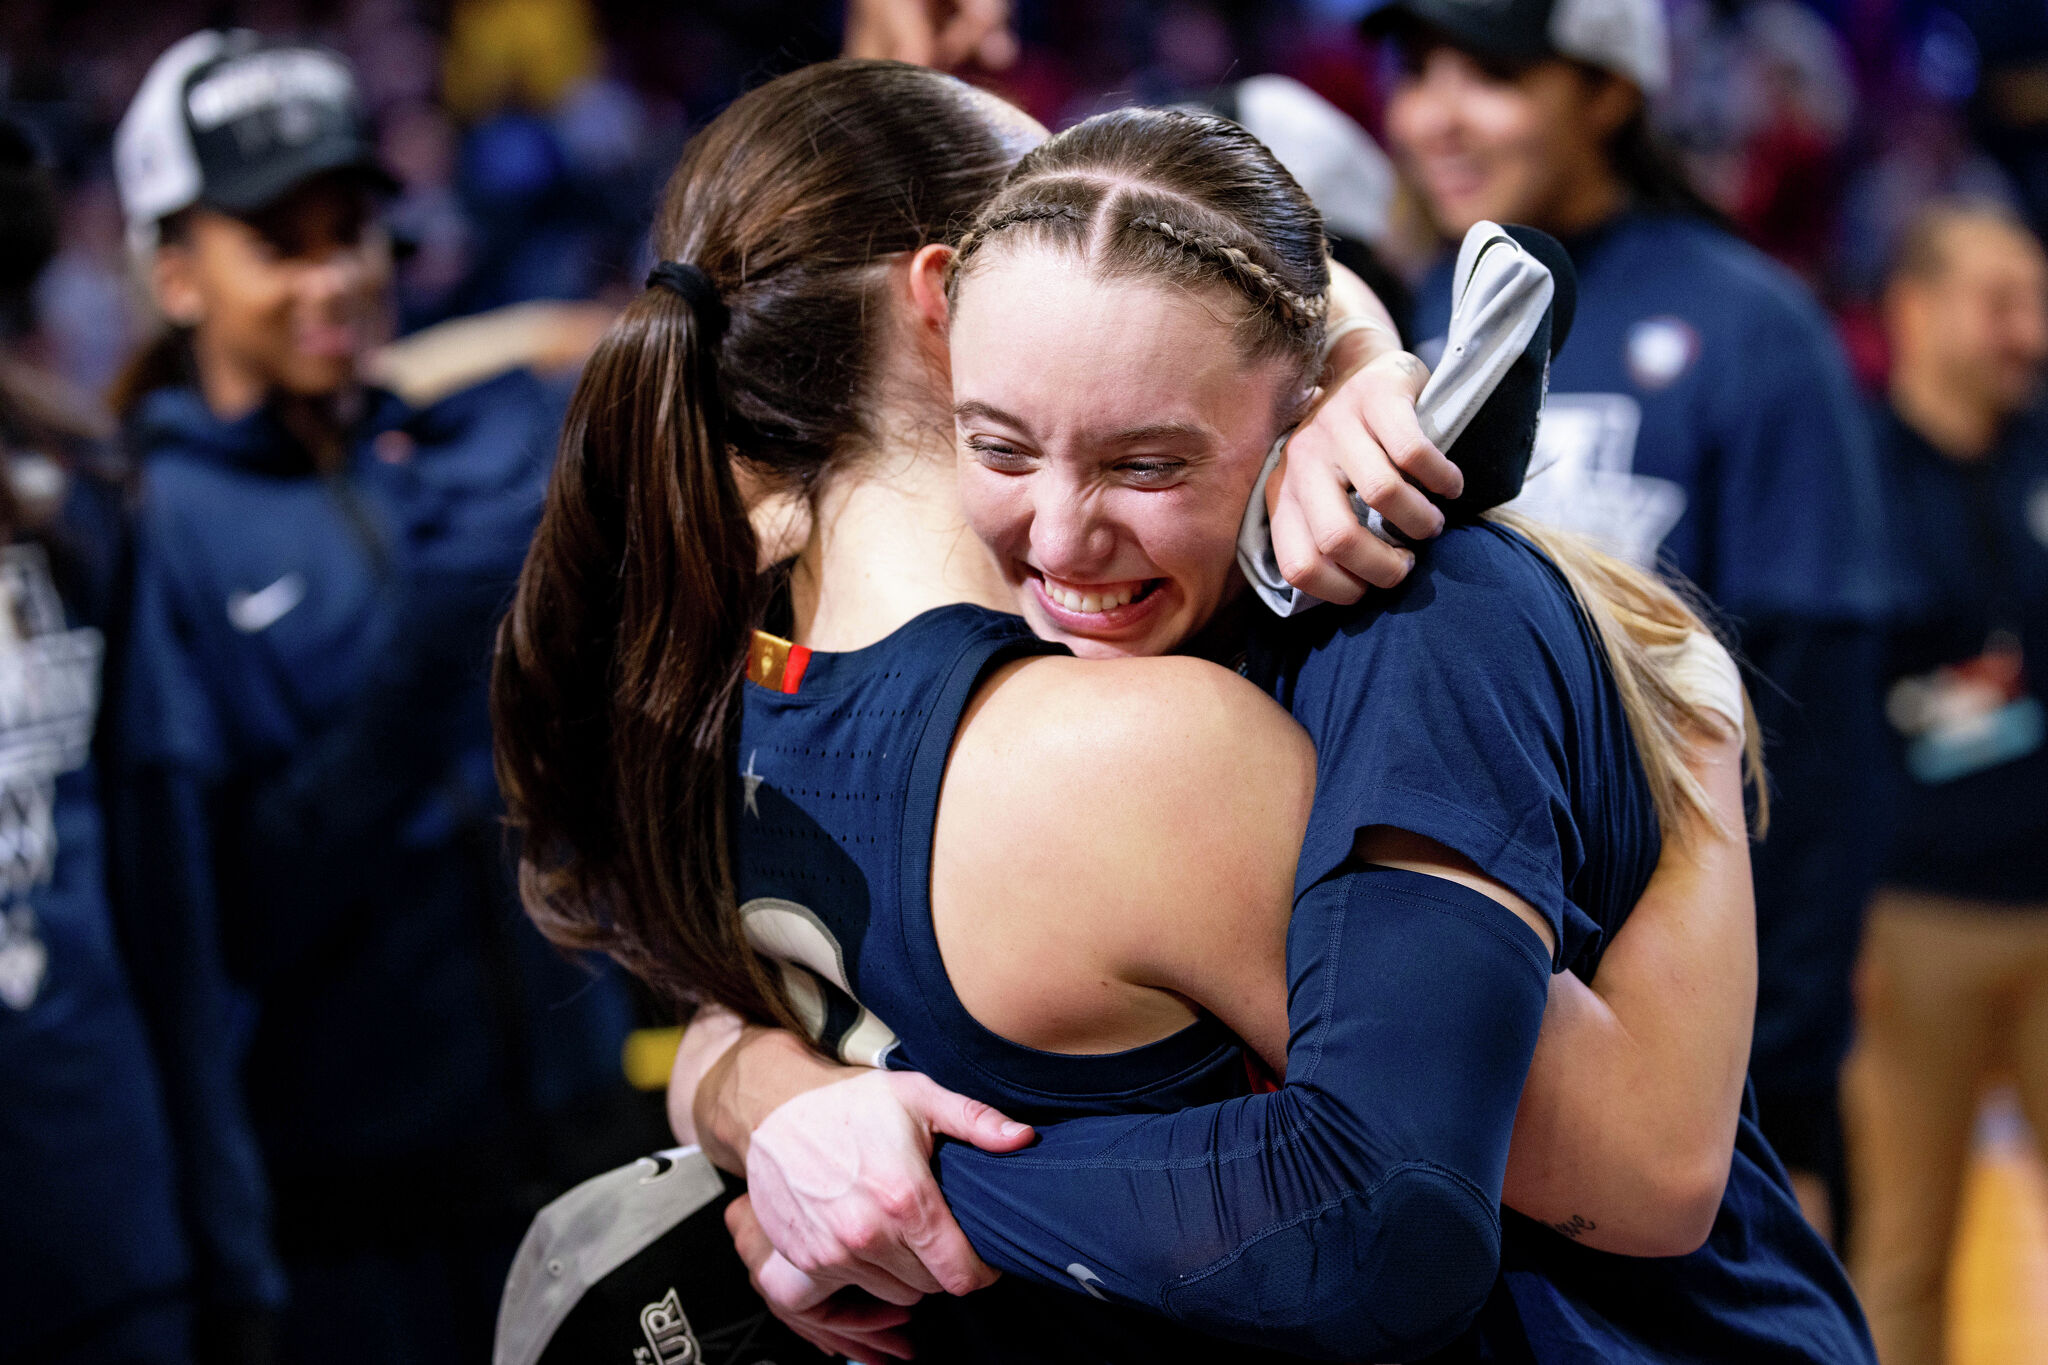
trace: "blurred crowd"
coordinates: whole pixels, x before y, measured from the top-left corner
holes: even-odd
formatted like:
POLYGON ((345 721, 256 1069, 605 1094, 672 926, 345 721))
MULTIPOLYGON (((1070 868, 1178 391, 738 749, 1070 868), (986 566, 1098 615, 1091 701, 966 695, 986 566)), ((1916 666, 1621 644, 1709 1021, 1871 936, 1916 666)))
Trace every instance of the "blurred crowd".
MULTIPOLYGON (((820 0, 715 0, 680 6, 625 0, 180 0, 149 6, 21 0, 0 21, 0 100, 57 162, 64 198, 62 249, 39 287, 40 349, 56 369, 90 391, 104 386, 145 324, 128 285, 108 154, 112 126, 154 54, 202 24, 232 22, 327 43, 357 64, 385 163, 402 183, 389 219, 403 251, 397 294, 403 330, 525 298, 599 298, 638 277, 646 210, 688 132, 750 82, 838 51, 840 6, 820 0)), ((2037 224, 2048 217, 2048 14, 1995 0, 1676 0, 1670 7, 1675 71, 1657 114, 1699 187, 1745 236, 1804 276, 1840 317, 1859 376, 1874 385, 1886 360, 1872 311, 1883 268, 1913 207, 1933 193, 1964 192, 2009 200, 2037 224)), ((982 79, 1055 129, 1115 103, 1199 100, 1234 79, 1269 71, 1294 76, 1377 134, 1390 73, 1354 25, 1367 0, 1114 0, 1027 0, 1015 7, 1016 54, 982 79)), ((1431 250, 1420 218, 1405 224, 1410 267, 1431 250)))
MULTIPOLYGON (((568 1183, 660 1142, 659 1108, 627 1087, 617 1059, 634 1025, 669 1024, 612 968, 551 953, 520 916, 498 837, 483 675, 494 608, 522 556, 569 384, 607 314, 645 278, 651 207, 691 130, 762 78, 841 51, 843 6, 818 0, 161 0, 12 0, 0 12, 0 488, 0 637, 0 681, 31 699, 0 720, 0 1005, 42 1033, 0 1032, 0 1087, 73 1048, 30 1100, 65 1118, 25 1138, 0 1125, 0 1168, 137 1172, 129 1201, 96 1224, 66 1210, 106 1202, 45 1181, 14 1230, 65 1228, 46 1264, 0 1264, 0 1358, 55 1360, 216 1360, 476 1359, 512 1243, 534 1209, 568 1183), (145 76, 188 34, 224 25, 325 48, 349 66, 369 138, 226 211, 222 177, 263 161, 251 141, 200 148, 194 198, 151 139, 145 76), (328 338, 268 332, 255 290, 316 255, 347 322, 328 338), (67 1255, 107 1263, 106 1295, 78 1295, 67 1255), (106 845, 107 884, 75 860, 106 845)), ((1816 1223, 1861 1242, 1858 1287, 1884 1302, 1887 1361, 1936 1358, 1942 1276, 1974 1106, 1986 1078, 2016 1070, 2024 1104, 2048 1116, 2048 869, 2040 865, 2044 714, 2023 655, 2048 623, 2048 423, 2037 407, 2048 344, 2048 7, 1984 0, 1670 0, 1668 73, 1610 53, 1575 54, 1634 93, 1613 121, 1666 159, 1555 182, 1607 208, 1553 210, 1586 289, 1542 442, 1581 518, 1643 528, 1637 551, 1692 578, 1725 612, 1754 668, 1781 807, 1757 866, 1764 984, 1754 1073, 1764 1122, 1816 1223), (1850 986, 1867 904, 1862 1037, 1852 1056, 1850 986)), ((1441 245, 1464 228, 1436 154, 1463 88, 1506 79, 1496 58, 1363 31, 1360 0, 1017 0, 1009 28, 976 35, 969 74, 1056 128, 1120 103, 1199 103, 1238 114, 1291 164, 1427 359, 1448 295, 1441 245)), ((194 49, 180 79, 240 59, 233 47, 194 49)), ((257 94, 222 93, 227 133, 257 94)))

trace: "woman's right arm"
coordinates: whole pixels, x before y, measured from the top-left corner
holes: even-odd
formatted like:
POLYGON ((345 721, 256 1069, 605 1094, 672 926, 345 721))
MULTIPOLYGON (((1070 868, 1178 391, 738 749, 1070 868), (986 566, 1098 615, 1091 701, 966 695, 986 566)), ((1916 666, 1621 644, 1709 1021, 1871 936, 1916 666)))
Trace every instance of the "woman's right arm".
POLYGON ((1742 745, 1733 735, 1697 738, 1689 764, 1714 805, 1718 828, 1697 819, 1668 836, 1653 879, 1606 951, 1590 984, 1567 972, 1554 977, 1542 1033, 1517 1118, 1505 1190, 1508 1205, 1589 1246, 1633 1256, 1671 1256, 1695 1251, 1710 1232, 1727 1180, 1747 1068, 1757 977, 1755 915, 1743 808, 1742 745))

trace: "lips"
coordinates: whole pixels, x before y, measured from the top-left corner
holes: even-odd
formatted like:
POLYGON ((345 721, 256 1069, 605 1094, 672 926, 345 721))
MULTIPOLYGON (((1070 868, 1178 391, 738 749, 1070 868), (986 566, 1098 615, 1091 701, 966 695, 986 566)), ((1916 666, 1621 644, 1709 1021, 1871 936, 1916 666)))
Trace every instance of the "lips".
POLYGON ((314 324, 299 327, 295 337, 297 348, 304 355, 325 359, 345 358, 353 355, 359 348, 359 329, 352 325, 314 324))

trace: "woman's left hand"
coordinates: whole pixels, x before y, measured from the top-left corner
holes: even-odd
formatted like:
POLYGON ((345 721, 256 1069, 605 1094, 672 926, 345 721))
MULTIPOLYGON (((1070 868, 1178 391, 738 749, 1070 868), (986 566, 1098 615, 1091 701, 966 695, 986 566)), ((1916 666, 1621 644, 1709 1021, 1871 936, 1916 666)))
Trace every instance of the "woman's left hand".
POLYGON ((842 1356, 865 1365, 876 1365, 885 1358, 911 1359, 913 1353, 902 1328, 910 1318, 909 1308, 881 1301, 859 1290, 822 1285, 794 1269, 773 1247, 753 1210, 750 1197, 743 1194, 727 1206, 725 1220, 756 1292, 780 1321, 829 1356, 842 1356))
POLYGON ((1402 534, 1419 541, 1442 531, 1444 514, 1424 496, 1424 489, 1449 499, 1463 491, 1463 473, 1423 435, 1414 407, 1430 373, 1420 360, 1406 352, 1385 348, 1352 370, 1330 390, 1289 440, 1280 464, 1266 490, 1275 556, 1282 575, 1294 586, 1328 602, 1356 603, 1370 586, 1389 588, 1401 582, 1414 563, 1413 553, 1385 543, 1360 523, 1351 501, 1352 492, 1402 534))

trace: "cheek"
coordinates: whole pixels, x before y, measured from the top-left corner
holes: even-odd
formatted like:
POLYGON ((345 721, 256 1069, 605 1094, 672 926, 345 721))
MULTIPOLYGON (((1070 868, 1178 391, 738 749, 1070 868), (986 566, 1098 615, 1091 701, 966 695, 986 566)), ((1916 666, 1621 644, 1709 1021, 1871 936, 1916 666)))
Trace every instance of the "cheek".
POLYGON ((1013 554, 1028 541, 1031 511, 1026 479, 993 473, 971 459, 962 459, 959 470, 958 489, 963 516, 973 533, 992 551, 1001 556, 1013 554))
POLYGON ((219 323, 224 330, 270 344, 270 339, 288 333, 294 301, 289 282, 274 267, 259 264, 224 275, 218 280, 209 303, 209 317, 219 323))
POLYGON ((1390 97, 1385 112, 1385 125, 1389 141, 1399 151, 1412 152, 1421 139, 1424 123, 1423 96, 1415 90, 1412 83, 1403 83, 1390 97))
POLYGON ((1476 143, 1499 162, 1503 171, 1529 177, 1545 162, 1549 150, 1546 134, 1547 123, 1535 103, 1512 89, 1477 91, 1472 96, 1469 122, 1476 143))
POLYGON ((1133 494, 1116 512, 1118 522, 1159 574, 1172 578, 1198 600, 1213 596, 1215 585, 1225 579, 1235 561, 1236 538, 1244 503, 1222 489, 1201 490, 1185 488, 1171 492, 1133 494))

